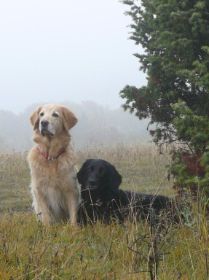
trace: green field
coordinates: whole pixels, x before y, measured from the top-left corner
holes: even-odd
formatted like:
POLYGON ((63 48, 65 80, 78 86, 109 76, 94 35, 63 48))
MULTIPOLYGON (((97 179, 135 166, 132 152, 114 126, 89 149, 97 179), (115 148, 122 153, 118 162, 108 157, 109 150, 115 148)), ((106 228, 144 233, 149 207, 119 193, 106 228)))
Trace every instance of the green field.
MULTIPOLYGON (((112 224, 108 225, 97 224, 83 228, 72 228, 68 223, 49 227, 44 227, 36 221, 35 217, 31 210, 31 202, 29 188, 30 176, 26 160, 26 154, 0 155, 0 279, 45 279, 151 279, 150 270, 154 271, 155 266, 158 265, 158 279, 209 279, 209 239, 208 222, 205 217, 204 212, 201 207, 197 212, 195 204, 192 210, 193 219, 184 224, 166 226, 160 231, 151 229, 145 221, 135 224, 127 223, 123 225, 112 224)), ((165 194, 171 196, 176 195, 172 189, 172 181, 168 182, 166 167, 169 163, 170 159, 168 154, 160 155, 157 149, 151 146, 132 146, 126 147, 122 145, 112 148, 97 148, 78 152, 78 167, 87 158, 102 158, 108 160, 115 165, 123 177, 122 188, 151 193, 165 194)))

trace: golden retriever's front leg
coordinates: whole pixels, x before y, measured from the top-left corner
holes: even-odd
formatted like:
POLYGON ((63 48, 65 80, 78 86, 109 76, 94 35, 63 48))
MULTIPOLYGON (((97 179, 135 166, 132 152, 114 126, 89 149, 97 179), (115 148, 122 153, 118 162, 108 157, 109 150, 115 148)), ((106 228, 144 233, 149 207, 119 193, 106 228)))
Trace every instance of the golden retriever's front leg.
POLYGON ((33 193, 33 206, 38 219, 39 220, 45 225, 50 225, 52 221, 51 220, 51 215, 49 209, 47 205, 47 201, 44 198, 43 194, 39 193, 37 191, 33 193))
POLYGON ((41 216, 41 220, 44 225, 51 225, 52 223, 52 222, 49 210, 45 208, 47 207, 43 206, 42 205, 42 209, 40 214, 41 216))
POLYGON ((72 225, 76 226, 77 224, 77 215, 79 204, 79 200, 80 198, 79 193, 73 192, 72 192, 68 195, 68 199, 67 202, 69 214, 70 220, 71 225, 72 225))

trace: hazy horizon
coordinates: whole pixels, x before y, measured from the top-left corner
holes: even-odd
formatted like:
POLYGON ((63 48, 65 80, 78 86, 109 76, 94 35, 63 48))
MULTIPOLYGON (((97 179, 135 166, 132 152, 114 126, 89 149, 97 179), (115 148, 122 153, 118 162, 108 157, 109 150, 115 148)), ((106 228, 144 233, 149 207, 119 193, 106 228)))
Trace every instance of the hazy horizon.
POLYGON ((145 83, 145 75, 138 70, 139 66, 137 60, 132 54, 138 49, 131 40, 128 40, 130 30, 127 26, 131 23, 130 18, 124 15, 126 6, 115 0, 98 1, 92 0, 83 3, 64 0, 60 2, 53 0, 37 1, 33 2, 25 0, 12 0, 0 2, 0 34, 1 38, 0 51, 0 110, 7 110, 17 113, 22 112, 33 103, 68 102, 82 103, 82 101, 91 100, 99 104, 113 108, 119 107, 124 102, 119 96, 120 90, 127 84, 139 86, 145 83))
MULTIPOLYGON (((122 109, 123 111, 123 99, 119 99, 121 100, 121 104, 116 104, 111 106, 111 104, 104 104, 97 102, 93 100, 82 100, 79 102, 72 102, 69 100, 59 100, 57 97, 57 100, 53 102, 54 101, 41 101, 29 104, 19 110, 14 110, 7 108, 2 108, 0 105, 0 112, 6 112, 11 113, 15 115, 23 114, 27 111, 28 111, 32 108, 34 109, 39 106, 52 103, 58 104, 66 106, 70 108, 76 106, 82 106, 85 104, 93 104, 93 105, 101 107, 102 109, 115 110, 122 109)), ((124 113, 128 114, 133 115, 127 111, 127 113, 124 109, 124 113)))
MULTIPOLYGON (((76 125, 71 131, 73 146, 79 148, 101 146, 105 147, 106 146, 124 144, 144 143, 150 140, 149 133, 148 135, 147 127, 149 120, 145 120, 139 121, 137 117, 132 114, 125 112, 121 109, 108 109, 107 107, 101 106, 93 102, 85 102, 80 104, 72 103, 66 103, 66 105, 70 107, 78 119, 78 123, 76 125)), ((23 112, 17 115, 13 112, 7 111, 7 112, 0 110, 0 152, 7 152, 14 151, 23 152, 28 150, 33 144, 32 139, 33 129, 30 123, 29 118, 31 114, 34 110, 37 104, 34 104, 29 107, 23 112)))

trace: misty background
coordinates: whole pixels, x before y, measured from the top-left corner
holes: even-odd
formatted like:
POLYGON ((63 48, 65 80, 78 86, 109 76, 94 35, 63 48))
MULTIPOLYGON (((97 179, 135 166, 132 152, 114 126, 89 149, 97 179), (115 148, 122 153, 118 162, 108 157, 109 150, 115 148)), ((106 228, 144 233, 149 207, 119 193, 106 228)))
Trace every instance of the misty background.
POLYGON ((131 54, 141 51, 141 46, 136 46, 129 38, 129 30, 130 18, 124 15, 126 6, 116 0, 107 0, 103 1, 93 0, 85 1, 59 0, 38 0, 34 1, 22 0, 8 0, 0 2, 0 149, 13 149, 22 150, 27 149, 31 144, 31 130, 27 119, 35 106, 30 104, 56 103, 69 104, 78 116, 79 122, 72 133, 79 146, 110 141, 111 138, 113 142, 136 141, 147 136, 146 130, 147 122, 140 121, 121 109, 122 100, 118 94, 126 84, 138 86, 146 83, 145 75, 139 71, 137 59, 131 54))
MULTIPOLYGON (((93 102, 87 101, 80 104, 71 103, 71 104, 66 103, 76 115, 79 120, 77 124, 71 131, 73 146, 78 149, 95 146, 102 146, 107 147, 111 145, 124 144, 132 144, 139 143, 143 144, 148 141, 151 141, 146 130, 147 125, 147 121, 143 121, 139 122, 137 118, 127 112, 125 113, 122 108, 116 109, 111 109, 107 107, 104 107, 93 102)), ((35 110, 38 105, 37 104, 30 107, 22 113, 17 114, 7 111, 0 111, 0 152, 19 151, 27 151, 32 145, 32 136, 33 129, 29 122, 29 118, 32 111, 35 110)))

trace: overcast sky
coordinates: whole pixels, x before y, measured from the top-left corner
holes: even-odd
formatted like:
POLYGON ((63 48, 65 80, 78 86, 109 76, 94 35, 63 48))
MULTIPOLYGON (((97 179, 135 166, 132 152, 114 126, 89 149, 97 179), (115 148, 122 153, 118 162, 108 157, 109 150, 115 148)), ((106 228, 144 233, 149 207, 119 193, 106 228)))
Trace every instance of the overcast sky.
POLYGON ((100 104, 108 105, 110 107, 119 107, 123 101, 119 96, 119 91, 127 84, 139 86, 145 83, 144 73, 138 71, 139 67, 136 58, 131 55, 138 50, 133 41, 128 40, 130 30, 127 26, 132 21, 123 13, 127 7, 116 0, 91 0, 87 1, 61 0, 5 0, 0 2, 0 109, 11 110, 15 112, 22 112, 29 104, 43 102, 75 102, 79 103, 86 100, 92 100, 100 104))

